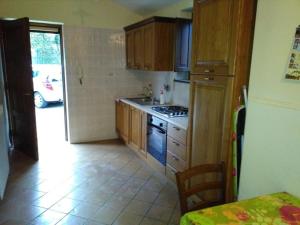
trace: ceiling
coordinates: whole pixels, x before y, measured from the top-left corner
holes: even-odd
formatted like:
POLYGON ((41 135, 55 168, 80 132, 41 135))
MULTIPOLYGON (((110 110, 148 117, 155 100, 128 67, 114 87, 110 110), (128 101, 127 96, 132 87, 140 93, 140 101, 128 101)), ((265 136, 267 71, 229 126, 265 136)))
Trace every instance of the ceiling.
POLYGON ((115 2, 141 15, 149 14, 169 5, 179 2, 181 0, 112 0, 115 2))

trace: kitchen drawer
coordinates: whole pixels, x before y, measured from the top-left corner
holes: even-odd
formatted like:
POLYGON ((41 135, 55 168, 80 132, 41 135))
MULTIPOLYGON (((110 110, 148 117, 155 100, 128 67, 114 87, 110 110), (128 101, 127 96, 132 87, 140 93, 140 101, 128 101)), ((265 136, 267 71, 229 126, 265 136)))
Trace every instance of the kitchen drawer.
POLYGON ((167 137, 167 150, 180 158, 184 160, 186 160, 186 146, 180 142, 170 137, 167 137))
POLYGON ((171 180, 176 183, 176 174, 175 176, 176 170, 167 164, 166 169, 166 176, 171 180))
POLYGON ((168 164, 172 167, 177 171, 184 171, 186 167, 186 162, 173 154, 168 151, 167 154, 167 164, 168 164))
POLYGON ((187 134, 186 130, 179 127, 170 123, 168 123, 168 136, 169 136, 185 145, 186 145, 187 134))

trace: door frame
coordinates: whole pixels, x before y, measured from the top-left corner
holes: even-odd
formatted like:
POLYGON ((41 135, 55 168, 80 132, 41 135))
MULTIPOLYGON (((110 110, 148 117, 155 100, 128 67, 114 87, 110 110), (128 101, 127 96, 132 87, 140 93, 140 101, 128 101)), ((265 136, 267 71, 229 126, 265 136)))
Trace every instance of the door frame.
POLYGON ((68 133, 69 135, 68 128, 68 124, 67 105, 66 84, 66 79, 65 60, 64 42, 63 35, 63 26, 60 24, 45 23, 35 22, 30 22, 30 32, 50 33, 59 34, 60 36, 60 40, 61 60, 62 82, 63 91, 64 111, 64 118, 65 136, 65 140, 68 141, 68 133))

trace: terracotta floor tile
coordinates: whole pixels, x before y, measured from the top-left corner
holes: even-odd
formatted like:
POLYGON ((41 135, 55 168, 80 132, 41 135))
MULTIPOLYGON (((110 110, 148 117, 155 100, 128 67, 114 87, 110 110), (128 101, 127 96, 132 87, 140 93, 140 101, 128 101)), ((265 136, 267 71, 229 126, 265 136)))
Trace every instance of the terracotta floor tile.
POLYGON ((179 218, 174 209, 177 202, 174 197, 177 193, 176 188, 169 185, 166 178, 161 177, 125 146, 117 142, 106 144, 84 144, 72 145, 62 141, 40 146, 40 160, 36 163, 20 153, 15 152, 12 157, 11 172, 4 200, 0 202, 0 223, 12 225, 27 224, 71 224, 100 225, 104 224, 125 225, 146 225, 150 224, 159 225, 178 222, 179 218))

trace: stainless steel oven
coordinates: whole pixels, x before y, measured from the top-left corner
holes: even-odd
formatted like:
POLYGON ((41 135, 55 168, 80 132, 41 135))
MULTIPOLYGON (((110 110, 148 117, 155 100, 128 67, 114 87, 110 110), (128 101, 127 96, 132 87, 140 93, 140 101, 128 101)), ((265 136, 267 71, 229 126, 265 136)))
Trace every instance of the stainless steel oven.
POLYGON ((167 122, 156 117, 148 114, 147 121, 147 150, 149 154, 150 154, 161 163, 161 164, 166 165, 167 140, 167 122))

